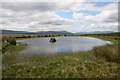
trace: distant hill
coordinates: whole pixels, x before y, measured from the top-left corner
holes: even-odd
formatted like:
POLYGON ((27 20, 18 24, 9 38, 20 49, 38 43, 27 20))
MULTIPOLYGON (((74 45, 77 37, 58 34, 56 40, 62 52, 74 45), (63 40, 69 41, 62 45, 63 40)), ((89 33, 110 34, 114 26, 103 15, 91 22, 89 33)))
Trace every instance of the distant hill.
POLYGON ((99 34, 112 33, 116 33, 113 31, 95 31, 91 32, 79 32, 74 34, 99 34))
POLYGON ((33 32, 22 31, 18 31, 8 30, 2 30, 2 34, 73 34, 73 33, 65 31, 45 31, 33 32))
POLYGON ((0 30, 1 31, 3 31, 0 33, 5 34, 99 34, 112 33, 116 33, 113 31, 99 31, 87 32, 83 32, 73 33, 66 31, 42 31, 34 32, 20 31, 6 30, 0 30))
POLYGON ((22 31, 18 31, 6 30, 2 30, 2 34, 26 34, 30 32, 22 31))
POLYGON ((36 34, 73 34, 73 33, 65 31, 39 31, 41 32, 36 32, 36 34))

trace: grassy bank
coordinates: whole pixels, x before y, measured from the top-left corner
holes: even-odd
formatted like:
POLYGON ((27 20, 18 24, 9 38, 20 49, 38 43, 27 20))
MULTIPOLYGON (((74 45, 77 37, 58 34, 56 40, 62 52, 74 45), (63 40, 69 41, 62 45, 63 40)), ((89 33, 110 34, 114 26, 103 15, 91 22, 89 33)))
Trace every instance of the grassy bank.
POLYGON ((90 34, 78 35, 81 36, 93 37, 97 38, 110 41, 114 43, 115 44, 120 44, 120 36, 119 38, 120 32, 116 33, 112 33, 104 34, 90 34))
POLYGON ((109 78, 120 77, 119 74, 120 68, 120 64, 119 64, 115 62, 109 62, 101 60, 97 60, 93 59, 93 57, 90 53, 92 52, 90 51, 91 52, 86 52, 62 53, 52 55, 44 56, 34 56, 26 58, 25 58, 21 61, 9 67, 4 68, 3 71, 3 78, 109 78))
POLYGON ((120 36, 119 38, 120 33, 111 33, 107 34, 92 34, 80 35, 82 36, 93 37, 105 40, 110 41, 114 44, 110 44, 103 46, 93 48, 93 52, 94 56, 98 59, 105 60, 111 62, 115 62, 120 63, 120 54, 118 53, 120 53, 119 49, 120 45, 120 36))
POLYGON ((25 49, 28 44, 19 42, 17 42, 17 45, 13 46, 15 45, 9 45, 11 46, 7 47, 7 50, 12 52, 15 51, 17 51, 25 49), (14 49, 15 50, 13 50, 13 49, 14 49))
MULTIPOLYGON (((8 46, 2 48, 2 51, 1 52, 2 52, 2 64, 3 66, 9 66, 9 65, 13 64, 19 61, 18 60, 20 60, 20 57, 18 57, 19 56, 18 51, 20 51, 24 49, 27 48, 27 44, 26 43, 19 43, 19 42, 17 42, 17 45, 8 45, 8 46), (4 49, 4 50, 3 49, 4 49), (18 59, 19 58, 19 59, 18 59)), ((5 45, 6 43, 3 43, 5 45)))
POLYGON ((20 34, 5 34, 1 35, 0 33, 1 42, 0 40, 0 49, 3 54, 6 53, 12 53, 16 51, 18 51, 23 49, 28 45, 25 43, 16 42, 17 38, 16 40, 16 37, 20 37, 24 35, 20 34))
POLYGON ((24 43, 17 42, 16 45, 12 45, 4 42, 2 42, 1 52, 4 54, 5 53, 11 53, 21 50, 25 49, 27 45, 28 44, 24 43))
MULTIPOLYGON (((112 41, 115 44, 109 45, 107 45, 99 47, 95 47, 93 50, 84 52, 77 52, 61 53, 50 55, 43 55, 39 56, 37 55, 25 58, 22 59, 22 60, 15 64, 5 68, 3 68, 3 78, 120 78, 120 65, 118 61, 119 58, 117 56, 119 52, 118 53, 118 49, 117 45, 119 44, 118 42, 119 40, 115 38, 112 38, 113 36, 106 37, 100 36, 87 35, 88 37, 90 36, 112 41)), ((116 37, 115 35, 114 37, 116 37)))
POLYGON ((42 35, 36 34, 0 34, 2 37, 2 38, 7 37, 15 38, 17 40, 28 39, 35 38, 39 38, 52 37, 58 37, 63 36, 67 36, 69 35, 60 34, 56 34, 48 35, 44 35, 40 34, 42 35))
POLYGON ((95 78, 99 77, 100 78, 107 77, 111 78, 116 77, 120 77, 119 74, 119 70, 117 69, 120 69, 118 66, 120 66, 120 65, 114 62, 109 62, 98 60, 94 61, 88 52, 78 52, 74 53, 62 53, 46 56, 33 56, 23 60, 24 61, 22 61, 7 68, 3 69, 3 77, 6 78, 95 78))

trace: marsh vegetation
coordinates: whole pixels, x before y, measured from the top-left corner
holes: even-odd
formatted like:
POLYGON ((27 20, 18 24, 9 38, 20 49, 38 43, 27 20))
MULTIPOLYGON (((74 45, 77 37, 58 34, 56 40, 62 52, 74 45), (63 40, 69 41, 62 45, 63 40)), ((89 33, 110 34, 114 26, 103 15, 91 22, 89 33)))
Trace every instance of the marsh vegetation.
MULTIPOLYGON (((4 63, 9 63, 12 57, 13 62, 12 63, 10 66, 4 67, 2 72, 3 74, 3 78, 120 78, 120 59, 118 45, 119 47, 119 36, 115 34, 114 35, 104 34, 104 36, 100 34, 94 35, 89 34, 91 35, 76 35, 78 36, 85 36, 90 37, 90 36, 99 38, 104 40, 108 40, 113 42, 113 44, 97 47, 95 47, 91 50, 87 51, 69 52, 61 52, 56 54, 42 55, 37 55, 25 57, 19 57, 19 59, 16 57, 19 56, 17 53, 10 55, 5 55, 3 59, 4 63), (15 63, 14 61, 15 59, 16 61, 15 63), (117 36, 117 40, 116 38, 117 36), (9 60, 7 60, 8 58, 9 60)), ((68 36, 73 36, 73 35, 65 35, 68 36)), ((39 37, 41 36, 37 36, 35 37, 39 37)), ((13 45, 13 46, 17 47, 14 45, 13 45)), ((22 39, 24 39, 23 37, 22 39)))

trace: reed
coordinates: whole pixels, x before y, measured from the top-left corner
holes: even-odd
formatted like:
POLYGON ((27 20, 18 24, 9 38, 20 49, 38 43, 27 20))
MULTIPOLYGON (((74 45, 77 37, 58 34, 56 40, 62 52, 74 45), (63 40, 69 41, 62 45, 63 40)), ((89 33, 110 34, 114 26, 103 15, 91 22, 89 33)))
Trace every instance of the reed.
POLYGON ((118 53, 118 45, 116 44, 110 44, 112 45, 107 45, 93 48, 93 53, 96 58, 99 59, 105 60, 111 62, 116 62, 120 63, 120 57, 118 55, 119 51, 118 53))

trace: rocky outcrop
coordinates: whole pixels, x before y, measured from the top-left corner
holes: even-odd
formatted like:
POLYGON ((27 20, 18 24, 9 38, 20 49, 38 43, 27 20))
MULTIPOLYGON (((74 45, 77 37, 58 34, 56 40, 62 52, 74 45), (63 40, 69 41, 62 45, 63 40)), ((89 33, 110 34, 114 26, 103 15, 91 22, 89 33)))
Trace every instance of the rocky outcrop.
POLYGON ((52 38, 48 41, 52 42, 56 42, 56 39, 54 38, 52 38))

